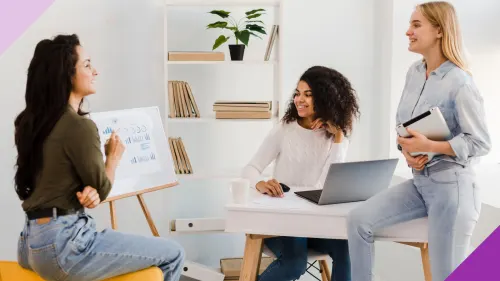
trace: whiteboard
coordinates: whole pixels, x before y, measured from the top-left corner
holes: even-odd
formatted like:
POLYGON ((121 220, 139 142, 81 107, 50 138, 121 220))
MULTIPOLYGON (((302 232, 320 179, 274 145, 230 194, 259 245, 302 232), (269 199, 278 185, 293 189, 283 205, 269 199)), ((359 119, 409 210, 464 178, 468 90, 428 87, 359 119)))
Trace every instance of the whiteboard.
POLYGON ((169 145, 162 122, 160 112, 158 107, 147 107, 143 108, 138 108, 94 113, 90 114, 90 118, 94 121, 98 129, 101 145, 101 151, 105 159, 104 145, 114 129, 125 146, 125 150, 121 160, 116 170, 114 183, 112 189, 105 202, 153 191, 177 185, 178 183, 174 168, 173 160, 169 145))

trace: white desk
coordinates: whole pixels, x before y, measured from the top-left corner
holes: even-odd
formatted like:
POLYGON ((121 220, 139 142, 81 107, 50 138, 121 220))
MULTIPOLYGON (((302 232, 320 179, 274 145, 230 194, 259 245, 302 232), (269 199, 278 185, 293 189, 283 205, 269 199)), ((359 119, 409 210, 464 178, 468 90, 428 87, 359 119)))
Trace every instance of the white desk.
MULTIPOLYGON (((252 188, 250 198, 246 204, 226 204, 226 232, 245 233, 247 234, 243 264, 239 281, 255 281, 262 253, 263 239, 267 237, 278 236, 286 236, 320 238, 347 239, 346 217, 348 212, 363 202, 319 206, 300 198, 292 193, 298 190, 293 188, 284 198, 269 198, 265 195, 260 194, 252 188)), ((376 240, 393 241, 421 248, 424 273, 427 281, 431 281, 427 242, 427 217, 399 224, 375 233, 376 240)))

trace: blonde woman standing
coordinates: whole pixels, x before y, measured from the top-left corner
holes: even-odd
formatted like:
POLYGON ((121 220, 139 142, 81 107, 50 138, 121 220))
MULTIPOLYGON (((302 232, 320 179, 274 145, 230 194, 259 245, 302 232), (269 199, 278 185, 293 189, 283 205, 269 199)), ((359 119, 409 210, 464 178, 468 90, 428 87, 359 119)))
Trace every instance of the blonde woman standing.
POLYGON ((475 159, 488 153, 491 147, 489 134, 484 119, 483 100, 474 83, 464 59, 460 30, 454 7, 446 2, 428 2, 417 6, 410 19, 410 26, 406 34, 409 39, 409 50, 422 55, 423 59, 415 63, 409 68, 403 93, 398 107, 396 119, 398 124, 406 121, 434 107, 439 107, 453 135, 448 141, 432 141, 417 132, 409 130, 412 138, 398 138, 399 148, 413 171, 413 178, 381 193, 369 199, 351 213, 348 218, 348 237, 353 281, 373 281, 374 232, 387 226, 422 217, 429 217, 429 250, 433 281, 444 281, 465 258, 472 234, 480 214, 481 202, 471 166, 475 159), (430 160, 425 156, 412 157, 410 153, 420 151, 433 152, 439 154, 430 160))

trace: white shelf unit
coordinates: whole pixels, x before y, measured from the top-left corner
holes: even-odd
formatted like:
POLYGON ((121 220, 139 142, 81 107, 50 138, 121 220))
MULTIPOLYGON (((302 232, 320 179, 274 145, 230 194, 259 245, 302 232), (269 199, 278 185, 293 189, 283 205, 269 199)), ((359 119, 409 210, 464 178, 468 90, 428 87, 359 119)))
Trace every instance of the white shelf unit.
MULTIPOLYGON (((280 52, 279 35, 273 47, 270 60, 265 61, 264 56, 273 24, 281 25, 281 0, 227 0, 223 1, 211 0, 165 0, 164 36, 165 116, 168 137, 181 137, 194 171, 192 174, 177 174, 180 183, 175 193, 176 197, 168 202, 182 202, 182 200, 194 200, 188 190, 202 190, 203 194, 208 195, 197 203, 208 204, 213 209, 215 205, 217 215, 224 209, 221 197, 227 196, 231 180, 238 178, 244 165, 256 151, 271 128, 278 124, 280 112, 280 52), (262 40, 251 36, 243 61, 231 61, 227 46, 234 42, 226 42, 215 51, 225 51, 225 61, 168 61, 168 51, 210 51, 212 42, 221 34, 229 35, 229 32, 220 32, 214 37, 214 32, 206 30, 205 25, 221 19, 213 14, 197 31, 191 32, 185 24, 189 25, 190 18, 196 19, 199 25, 200 17, 207 17, 207 11, 217 9, 246 11, 257 8, 264 8, 272 20, 263 20, 268 34, 263 36, 262 40), (272 100, 272 119, 216 119, 211 107, 216 100, 272 100), (200 112, 201 118, 169 118, 168 80, 181 80, 189 83, 200 112), (232 165, 231 157, 239 160, 232 165), (212 38, 202 32, 212 32, 212 38), (261 82, 260 78, 271 81, 270 83, 261 82), (222 168, 220 163, 230 163, 222 168), (185 28, 185 34, 178 33, 185 28), (211 189, 210 184, 215 184, 215 188, 211 189), (202 45, 196 47, 198 40, 202 45), (213 201, 209 196, 216 196, 213 201), (253 135, 249 131, 258 133, 253 135), (170 49, 173 44, 175 48, 170 49)), ((171 233, 176 237, 199 235, 200 240, 210 239, 215 232, 171 233)), ((263 177, 270 177, 273 169, 272 165, 263 172, 263 177)), ((222 241, 229 241, 234 234, 225 234, 222 229, 220 234, 224 234, 222 241)), ((178 209, 173 219, 185 217, 178 209)), ((214 256, 218 254, 211 251, 202 254, 214 256)), ((187 204, 189 216, 195 213, 187 204)), ((232 247, 235 242, 229 242, 226 247, 232 247)), ((223 254, 216 259, 229 257, 223 254)), ((204 243, 215 244, 210 241, 201 241, 204 243)), ((204 210, 208 207, 199 207, 204 210)))
MULTIPOLYGON (((267 41, 273 24, 281 25, 280 22, 281 17, 280 12, 281 0, 275 0, 165 0, 165 14, 164 27, 165 33, 164 40, 165 104, 165 110, 164 117, 167 123, 168 129, 175 126, 194 125, 201 125, 234 124, 237 126, 243 126, 253 124, 265 124, 269 123, 275 125, 279 122, 279 117, 280 113, 279 106, 280 97, 279 90, 280 69, 279 58, 279 38, 274 44, 270 60, 266 61, 264 59, 265 48, 261 49, 261 54, 260 59, 254 57, 247 59, 247 55, 248 49, 252 49, 252 43, 261 39, 251 37, 249 46, 245 51, 245 57, 243 61, 232 61, 228 52, 226 52, 225 61, 168 61, 168 51, 177 51, 175 50, 169 50, 168 32, 169 28, 168 24, 169 20, 168 15, 170 10, 178 8, 185 12, 188 10, 201 8, 207 11, 214 9, 223 9, 227 6, 227 10, 242 9, 248 10, 258 8, 273 9, 273 22, 265 22, 267 35, 263 36, 262 42, 267 46, 267 41), (177 67, 192 68, 202 67, 205 68, 215 67, 219 68, 230 67, 235 67, 239 69, 247 67, 253 67, 258 75, 260 68, 272 67, 272 78, 273 84, 270 90, 270 94, 266 100, 272 100, 272 106, 273 116, 269 119, 216 119, 214 111, 200 108, 201 117, 197 118, 189 117, 185 117, 169 118, 168 82, 173 73, 175 73, 177 67)), ((198 103, 200 96, 208 99, 205 92, 201 89, 193 89, 193 94, 197 103, 198 103)), ((211 178, 205 174, 201 176, 193 175, 178 175, 185 179, 211 178)), ((183 76, 181 80, 191 83, 190 77, 183 76)), ((230 42, 226 42, 217 51, 226 48, 230 42)), ((212 21, 220 20, 217 16, 213 15, 212 21)), ((200 51, 208 51, 206 44, 200 51)), ((252 96, 248 96, 246 100, 253 100, 252 96)), ((169 134, 172 138, 177 136, 169 134)), ((217 99, 213 98, 212 103, 217 99)), ((195 170, 199 167, 192 167, 195 170)), ((183 137, 184 142, 187 138, 183 137)))

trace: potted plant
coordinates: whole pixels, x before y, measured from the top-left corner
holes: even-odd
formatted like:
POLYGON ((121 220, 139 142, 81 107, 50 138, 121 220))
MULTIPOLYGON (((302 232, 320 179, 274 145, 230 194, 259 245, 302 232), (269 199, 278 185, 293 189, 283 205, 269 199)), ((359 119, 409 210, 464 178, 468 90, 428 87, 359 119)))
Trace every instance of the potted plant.
MULTIPOLYGON (((229 44, 231 60, 243 60, 244 51, 249 42, 250 36, 254 36, 263 39, 255 33, 267 34, 262 21, 257 19, 265 12, 265 9, 255 9, 246 12, 244 17, 237 21, 230 15, 230 12, 222 10, 213 10, 208 12, 219 16, 224 20, 215 22, 207 25, 207 29, 218 28, 231 30, 234 35, 236 44, 229 44)), ((213 51, 229 40, 231 36, 220 35, 215 41, 212 48, 213 51)))

